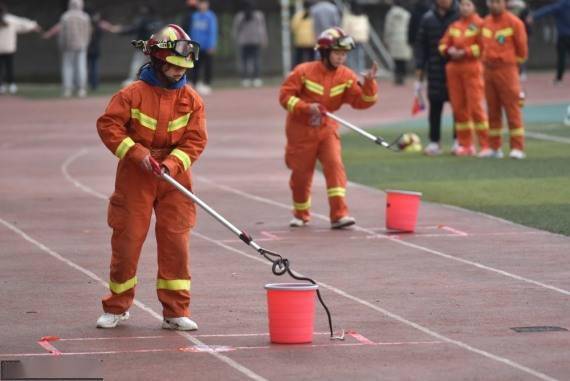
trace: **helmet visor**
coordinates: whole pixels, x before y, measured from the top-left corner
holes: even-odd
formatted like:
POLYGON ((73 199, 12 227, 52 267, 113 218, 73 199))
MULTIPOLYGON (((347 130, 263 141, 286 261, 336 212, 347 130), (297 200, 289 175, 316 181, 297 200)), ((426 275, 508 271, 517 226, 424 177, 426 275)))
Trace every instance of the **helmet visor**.
POLYGON ((163 49, 169 49, 173 51, 177 55, 183 57, 187 57, 191 55, 193 60, 197 61, 199 57, 199 51, 200 47, 198 43, 193 41, 185 40, 178 40, 174 41, 166 41, 160 42, 156 44, 157 47, 163 49))
POLYGON ((352 37, 350 36, 345 36, 338 38, 337 43, 336 45, 341 49, 352 49, 355 47, 355 43, 352 37))

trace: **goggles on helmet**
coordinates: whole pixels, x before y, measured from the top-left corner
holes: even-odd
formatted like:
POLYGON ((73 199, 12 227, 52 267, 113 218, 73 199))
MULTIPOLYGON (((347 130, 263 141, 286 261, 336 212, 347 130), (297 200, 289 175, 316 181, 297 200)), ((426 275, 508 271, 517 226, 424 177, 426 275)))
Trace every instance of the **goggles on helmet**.
POLYGON ((355 47, 355 43, 352 37, 350 36, 345 36, 338 38, 336 44, 339 48, 344 49, 351 49, 355 47))
POLYGON ((178 55, 183 57, 187 57, 193 54, 193 59, 197 61, 199 57, 200 46, 197 42, 193 41, 185 40, 177 40, 175 41, 163 41, 157 42, 154 46, 161 49, 169 49, 178 55))

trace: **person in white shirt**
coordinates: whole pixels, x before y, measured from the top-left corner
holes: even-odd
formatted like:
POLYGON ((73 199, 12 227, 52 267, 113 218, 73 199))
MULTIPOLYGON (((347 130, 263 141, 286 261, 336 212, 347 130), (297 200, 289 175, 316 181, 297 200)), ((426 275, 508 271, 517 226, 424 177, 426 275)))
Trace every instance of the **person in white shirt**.
POLYGON ((0 94, 4 94, 8 92, 14 95, 17 91, 17 86, 15 82, 14 69, 14 57, 17 50, 17 35, 34 31, 40 32, 41 28, 35 21, 13 15, 8 13, 6 5, 0 2, 0 94))

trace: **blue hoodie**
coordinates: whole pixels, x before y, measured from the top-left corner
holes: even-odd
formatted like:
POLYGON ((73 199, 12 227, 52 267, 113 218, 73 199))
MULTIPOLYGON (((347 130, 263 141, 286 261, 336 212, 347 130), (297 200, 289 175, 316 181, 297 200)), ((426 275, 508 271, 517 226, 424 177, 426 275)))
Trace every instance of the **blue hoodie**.
POLYGON ((570 0, 559 0, 558 2, 542 7, 536 11, 532 15, 534 20, 537 20, 541 18, 549 15, 553 15, 555 19, 558 32, 559 36, 570 37, 570 0))
POLYGON ((187 81, 186 76, 183 76, 180 80, 175 83, 169 84, 167 85, 159 80, 151 66, 147 66, 142 69, 140 75, 140 79, 150 85, 153 86, 169 89, 177 89, 181 88, 186 85, 187 81))
POLYGON ((200 44, 200 49, 205 51, 216 48, 217 43, 218 27, 216 15, 211 11, 209 10, 205 12, 195 12, 192 17, 192 27, 190 31, 190 38, 200 44))

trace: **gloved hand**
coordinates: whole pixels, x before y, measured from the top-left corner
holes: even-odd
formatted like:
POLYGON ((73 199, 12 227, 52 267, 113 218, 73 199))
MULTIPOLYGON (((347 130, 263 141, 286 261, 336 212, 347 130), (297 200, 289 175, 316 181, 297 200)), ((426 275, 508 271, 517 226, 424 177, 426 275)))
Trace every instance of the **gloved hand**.
POLYGON ((310 106, 310 112, 309 125, 312 127, 317 127, 321 125, 323 121, 323 118, 326 117, 327 110, 324 106, 318 103, 312 103, 310 106))
POLYGON ((148 155, 144 157, 141 163, 142 167, 148 171, 161 178, 162 174, 162 173, 166 172, 166 168, 162 166, 149 154, 148 155))

